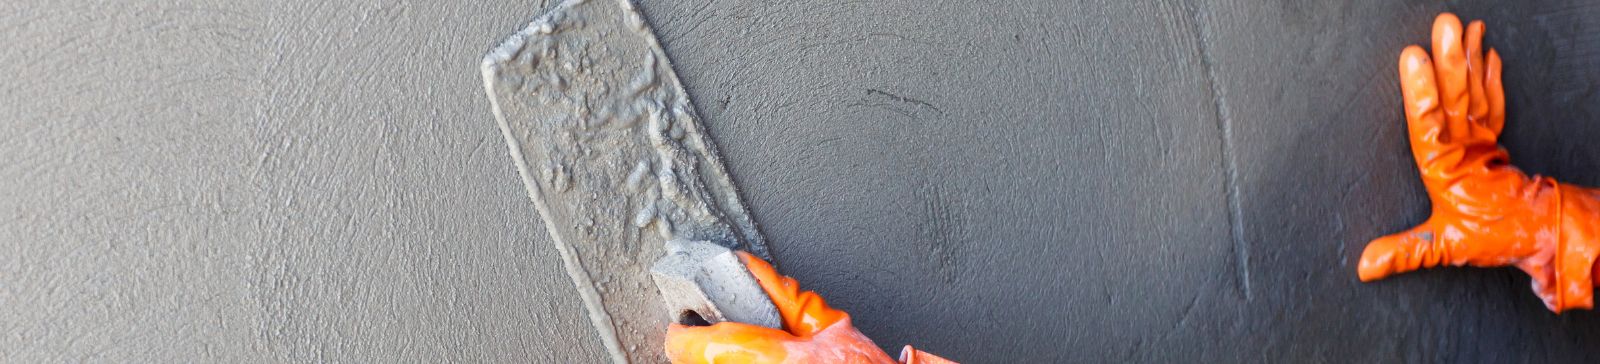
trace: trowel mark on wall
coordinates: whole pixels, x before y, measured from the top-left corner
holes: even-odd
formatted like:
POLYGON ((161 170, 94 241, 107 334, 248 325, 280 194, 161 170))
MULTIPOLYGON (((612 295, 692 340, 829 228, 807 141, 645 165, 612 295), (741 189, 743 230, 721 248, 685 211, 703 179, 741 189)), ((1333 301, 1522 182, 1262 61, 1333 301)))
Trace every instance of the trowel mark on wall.
POLYGON ((945 186, 946 180, 930 180, 915 190, 915 198, 921 202, 923 219, 922 237, 929 248, 936 269, 946 283, 953 283, 958 274, 957 270, 960 265, 956 263, 955 258, 958 250, 964 250, 968 240, 968 233, 964 216, 962 212, 968 209, 957 197, 951 194, 951 189, 945 186))
POLYGON ((923 107, 936 113, 942 116, 946 115, 944 111, 931 103, 921 100, 907 97, 876 89, 870 89, 865 90, 870 99, 874 97, 913 105, 923 107))
MULTIPOLYGON (((964 212, 970 209, 956 194, 961 190, 958 186, 951 186, 948 179, 923 180, 913 191, 913 196, 919 205, 918 213, 922 222, 918 239, 912 246, 927 246, 928 258, 944 282, 953 283, 958 276, 957 252, 964 251, 969 239, 964 212)), ((867 88, 863 97, 849 106, 865 106, 889 111, 905 117, 909 121, 921 125, 937 124, 948 121, 948 114, 931 102, 874 88, 867 88)), ((914 164, 915 169, 926 170, 941 168, 942 154, 931 150, 941 144, 926 140, 918 140, 909 144, 913 155, 919 156, 914 164)))
POLYGON ((1235 273, 1239 290, 1247 302, 1253 298, 1250 281, 1250 246, 1241 220, 1243 215, 1237 183, 1239 179, 1237 170, 1233 143, 1234 137, 1231 115, 1215 69, 1215 59, 1208 47, 1207 41, 1210 31, 1203 19, 1200 9, 1192 2, 1185 2, 1186 15, 1199 52, 1214 110, 1213 116, 1219 132, 1219 147, 1221 154, 1221 162, 1225 175, 1223 190, 1228 205, 1227 218, 1230 238, 1233 242, 1235 273))

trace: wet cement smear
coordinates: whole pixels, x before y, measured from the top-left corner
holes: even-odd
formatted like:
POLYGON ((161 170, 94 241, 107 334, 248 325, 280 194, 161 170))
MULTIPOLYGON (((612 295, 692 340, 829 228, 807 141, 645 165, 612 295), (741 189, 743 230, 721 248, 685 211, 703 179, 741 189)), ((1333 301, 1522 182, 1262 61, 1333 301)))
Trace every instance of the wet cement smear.
POLYGON ((647 271, 663 251, 663 242, 672 237, 712 241, 766 256, 767 248, 746 212, 663 51, 638 11, 626 0, 569 0, 538 19, 487 55, 482 66, 485 85, 511 153, 528 190, 546 224, 594 324, 614 361, 662 362, 660 344, 667 317, 647 271))

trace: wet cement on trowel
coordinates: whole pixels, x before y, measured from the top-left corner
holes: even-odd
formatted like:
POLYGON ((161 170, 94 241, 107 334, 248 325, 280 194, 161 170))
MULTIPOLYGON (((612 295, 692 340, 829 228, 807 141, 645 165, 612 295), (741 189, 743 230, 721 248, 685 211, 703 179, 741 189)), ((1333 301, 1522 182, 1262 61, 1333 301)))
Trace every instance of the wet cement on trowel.
POLYGON ((662 330, 668 319, 660 297, 649 278, 648 269, 663 253, 663 243, 670 238, 713 241, 765 257, 768 251, 710 143, 701 130, 695 112, 662 49, 643 18, 628 0, 575 0, 563 2, 486 55, 482 68, 486 90, 519 172, 550 233, 604 346, 616 362, 662 362, 662 330))

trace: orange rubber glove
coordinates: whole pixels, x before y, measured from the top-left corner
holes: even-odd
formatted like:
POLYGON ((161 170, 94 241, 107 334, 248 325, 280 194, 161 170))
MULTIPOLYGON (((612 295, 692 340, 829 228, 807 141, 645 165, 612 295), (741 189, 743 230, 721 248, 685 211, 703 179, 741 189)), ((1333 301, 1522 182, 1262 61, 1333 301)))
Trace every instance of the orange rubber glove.
MULTIPOLYGON (((896 363, 851 325, 849 315, 829 307, 818 294, 808 291, 801 291, 796 281, 791 278, 777 274, 769 263, 743 252, 738 254, 776 306, 783 320, 784 330, 733 322, 724 322, 709 326, 692 327, 676 324, 669 325, 665 346, 669 358, 676 363, 896 363)), ((936 364, 953 362, 915 350, 909 345, 901 351, 901 362, 908 364, 936 364)))
POLYGON ((1508 154, 1496 144, 1506 116, 1500 57, 1493 48, 1482 54, 1483 22, 1474 20, 1465 30, 1455 14, 1440 14, 1433 25, 1432 56, 1418 46, 1407 47, 1399 58, 1399 70, 1412 151, 1433 206, 1431 218, 1408 231, 1375 239, 1365 249, 1357 270, 1362 281, 1373 281, 1394 274, 1443 265, 1486 267, 1515 266, 1532 277, 1534 293, 1553 311, 1593 307, 1594 264, 1600 249, 1600 195, 1595 190, 1561 183, 1547 177, 1529 177, 1510 164, 1508 154))

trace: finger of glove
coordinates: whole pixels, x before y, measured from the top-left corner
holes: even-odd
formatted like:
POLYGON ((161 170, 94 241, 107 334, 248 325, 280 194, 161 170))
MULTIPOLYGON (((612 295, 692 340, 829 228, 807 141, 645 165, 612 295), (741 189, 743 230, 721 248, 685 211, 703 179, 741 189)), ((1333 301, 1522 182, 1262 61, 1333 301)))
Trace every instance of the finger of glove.
POLYGON ((904 364, 958 364, 954 361, 947 359, 925 352, 915 349, 910 344, 903 347, 899 357, 899 361, 904 364))
POLYGON ((1485 29, 1485 24, 1480 20, 1475 20, 1468 25, 1465 31, 1465 50, 1467 59, 1468 107, 1467 119, 1478 126, 1477 130, 1487 131, 1486 124, 1489 109, 1489 105, 1486 92, 1486 73, 1484 55, 1482 46, 1485 29))
POLYGON ((1399 71, 1405 108, 1413 155, 1425 181, 1448 180, 1461 156, 1459 145, 1453 144, 1451 136, 1447 134, 1445 117, 1440 109, 1440 90, 1436 81, 1434 67, 1426 51, 1417 46, 1409 46, 1402 52, 1399 62, 1399 71))
POLYGON ((1503 130, 1506 116, 1506 103, 1502 77, 1502 61, 1497 51, 1489 48, 1485 69, 1485 96, 1488 106, 1488 114, 1483 125, 1493 134, 1496 140, 1503 130))
POLYGON ((809 337, 849 316, 843 312, 829 307, 823 299, 814 292, 801 290, 799 284, 792 278, 778 274, 772 266, 763 260, 740 250, 739 255, 749 270, 773 302, 783 320, 785 329, 794 336, 809 337))
POLYGON ((723 322, 709 326, 688 326, 673 324, 669 326, 664 346, 668 357, 673 363, 683 364, 716 363, 781 363, 788 355, 784 343, 796 340, 793 336, 784 331, 758 326, 734 322, 723 322))
POLYGON ((1358 275, 1363 282, 1370 282, 1393 275, 1436 266, 1447 260, 1451 254, 1450 249, 1445 244, 1436 244, 1437 236, 1431 221, 1403 232, 1382 237, 1372 240, 1365 248, 1358 265, 1358 275))
POLYGON ((1437 17, 1433 27, 1432 44, 1432 58, 1440 101, 1440 107, 1445 116, 1445 132, 1451 140, 1466 138, 1471 135, 1471 125, 1466 121, 1470 102, 1468 95, 1468 70, 1466 53, 1463 44, 1463 29, 1460 21, 1454 14, 1444 13, 1437 17))

